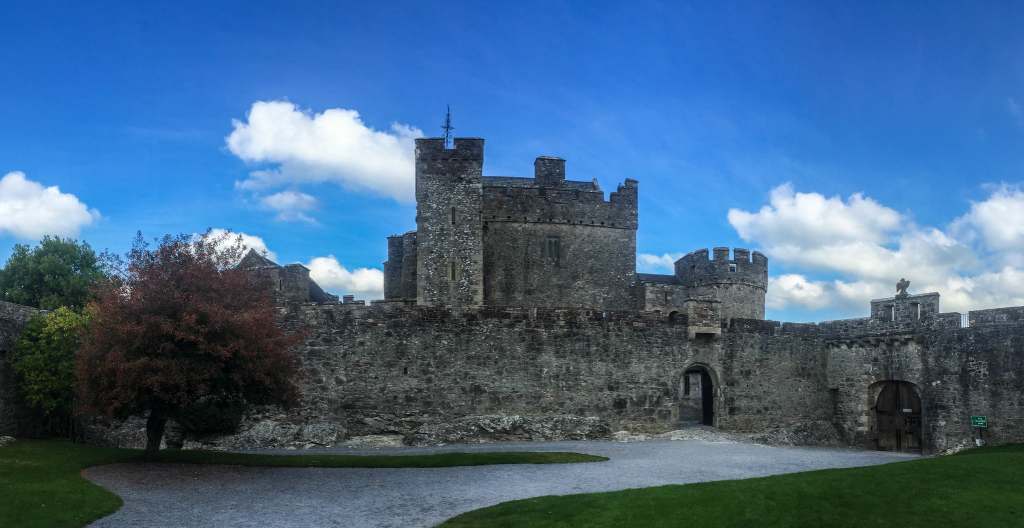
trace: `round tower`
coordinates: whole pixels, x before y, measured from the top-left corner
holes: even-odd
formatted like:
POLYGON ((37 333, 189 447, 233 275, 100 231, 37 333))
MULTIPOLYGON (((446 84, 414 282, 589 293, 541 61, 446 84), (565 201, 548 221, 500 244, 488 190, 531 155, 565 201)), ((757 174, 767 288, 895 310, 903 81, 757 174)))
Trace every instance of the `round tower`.
POLYGON ((767 286, 767 259, 763 254, 740 248, 733 249, 733 258, 730 259, 730 250, 726 247, 713 248, 713 254, 711 259, 706 248, 689 253, 675 262, 675 274, 687 290, 688 297, 709 297, 721 301, 721 316, 723 320, 731 318, 764 319, 765 313, 765 297, 767 286))

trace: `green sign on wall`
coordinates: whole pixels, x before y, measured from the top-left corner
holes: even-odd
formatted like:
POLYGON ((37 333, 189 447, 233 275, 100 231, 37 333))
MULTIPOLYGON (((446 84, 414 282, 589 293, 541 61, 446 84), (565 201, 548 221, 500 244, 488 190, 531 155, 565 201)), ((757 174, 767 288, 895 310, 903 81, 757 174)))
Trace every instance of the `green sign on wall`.
POLYGON ((971 416, 971 423, 973 427, 983 428, 987 428, 988 424, 987 416, 971 416))

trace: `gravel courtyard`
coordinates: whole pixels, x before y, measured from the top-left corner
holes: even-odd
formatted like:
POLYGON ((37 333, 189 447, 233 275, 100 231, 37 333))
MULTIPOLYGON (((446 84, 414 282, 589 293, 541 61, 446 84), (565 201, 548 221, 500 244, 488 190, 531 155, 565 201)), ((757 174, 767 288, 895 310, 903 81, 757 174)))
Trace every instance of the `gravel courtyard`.
POLYGON ((336 449, 315 452, 405 454, 447 451, 494 451, 498 450, 571 451, 607 456, 609 462, 577 464, 480 466, 427 469, 359 469, 271 468, 161 464, 121 464, 89 468, 84 476, 121 496, 126 503, 120 511, 90 525, 97 528, 214 527, 394 527, 433 526, 457 514, 504 501, 542 495, 605 491, 670 484, 744 478, 827 468, 862 466, 906 460, 914 456, 881 452, 809 448, 767 447, 748 443, 663 440, 625 443, 601 441, 576 442, 514 443, 368 450, 336 449))

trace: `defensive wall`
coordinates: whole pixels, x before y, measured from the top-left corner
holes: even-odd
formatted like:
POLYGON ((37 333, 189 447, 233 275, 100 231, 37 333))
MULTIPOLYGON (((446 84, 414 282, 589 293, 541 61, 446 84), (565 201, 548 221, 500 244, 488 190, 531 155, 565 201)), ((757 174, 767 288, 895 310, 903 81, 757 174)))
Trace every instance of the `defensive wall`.
MULTIPOLYGON (((412 443, 518 438, 560 438, 564 431, 527 431, 508 417, 526 417, 589 425, 582 437, 606 435, 610 430, 667 431, 701 419, 691 413, 702 404, 689 372, 703 372, 710 386, 710 424, 724 430, 757 433, 783 431, 800 443, 875 447, 877 432, 873 409, 881 383, 896 380, 912 384, 921 401, 922 450, 932 452, 972 445, 978 433, 970 424, 972 414, 991 418, 983 439, 991 443, 1024 442, 1024 307, 969 312, 969 326, 961 327, 961 314, 923 313, 920 318, 890 321, 870 318, 803 324, 736 318, 724 319, 715 300, 694 300, 677 313, 500 307, 448 308, 400 304, 288 303, 281 307, 286 326, 306 329, 306 343, 300 348, 302 404, 293 410, 260 411, 237 436, 198 438, 196 445, 234 447, 306 445, 332 445, 353 437, 394 435, 412 443), (481 417, 498 417, 507 423, 501 435, 478 423, 481 417)), ((7 430, 12 432, 16 398, 5 353, 34 310, 0 302, 0 354, 4 354, 4 370, 0 371, 0 415, 7 430)), ((130 446, 144 438, 139 431, 105 435, 102 441, 130 446)))
POLYGON ((288 324, 306 327, 310 337, 302 350, 304 405, 292 418, 318 423, 339 423, 347 437, 393 433, 414 440, 422 431, 478 416, 511 415, 597 417, 615 430, 667 431, 687 422, 687 407, 697 395, 686 392, 685 374, 696 369, 707 372, 713 388, 713 425, 725 430, 747 432, 787 431, 804 443, 873 447, 877 444, 873 408, 880 382, 896 380, 912 383, 921 399, 922 449, 930 453, 973 444, 978 432, 968 422, 973 414, 992 418, 983 438, 990 443, 1024 442, 1024 325, 1021 308, 971 312, 972 325, 960 327, 961 314, 926 314, 912 321, 883 321, 869 318, 804 325, 738 318, 723 320, 714 301, 692 302, 689 313, 619 312, 593 310, 489 307, 460 309, 387 304, 358 307, 342 305, 292 305, 286 313, 288 324))

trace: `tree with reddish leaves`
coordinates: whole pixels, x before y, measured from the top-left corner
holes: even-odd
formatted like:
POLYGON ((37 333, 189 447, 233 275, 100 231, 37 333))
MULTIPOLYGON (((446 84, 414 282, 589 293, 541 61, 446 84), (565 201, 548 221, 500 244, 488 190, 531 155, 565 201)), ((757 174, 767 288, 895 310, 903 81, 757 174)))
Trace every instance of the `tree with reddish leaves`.
POLYGON ((246 272, 235 267, 243 249, 240 238, 213 237, 208 233, 204 238, 186 235, 162 237, 153 248, 139 235, 121 270, 99 286, 95 299, 88 307, 91 320, 83 338, 76 366, 78 392, 82 412, 117 418, 148 414, 146 455, 154 455, 159 449, 168 418, 187 422, 199 402, 217 401, 291 405, 297 400, 297 390, 293 380, 296 367, 294 348, 302 336, 282 330, 268 287, 251 282, 246 272))

